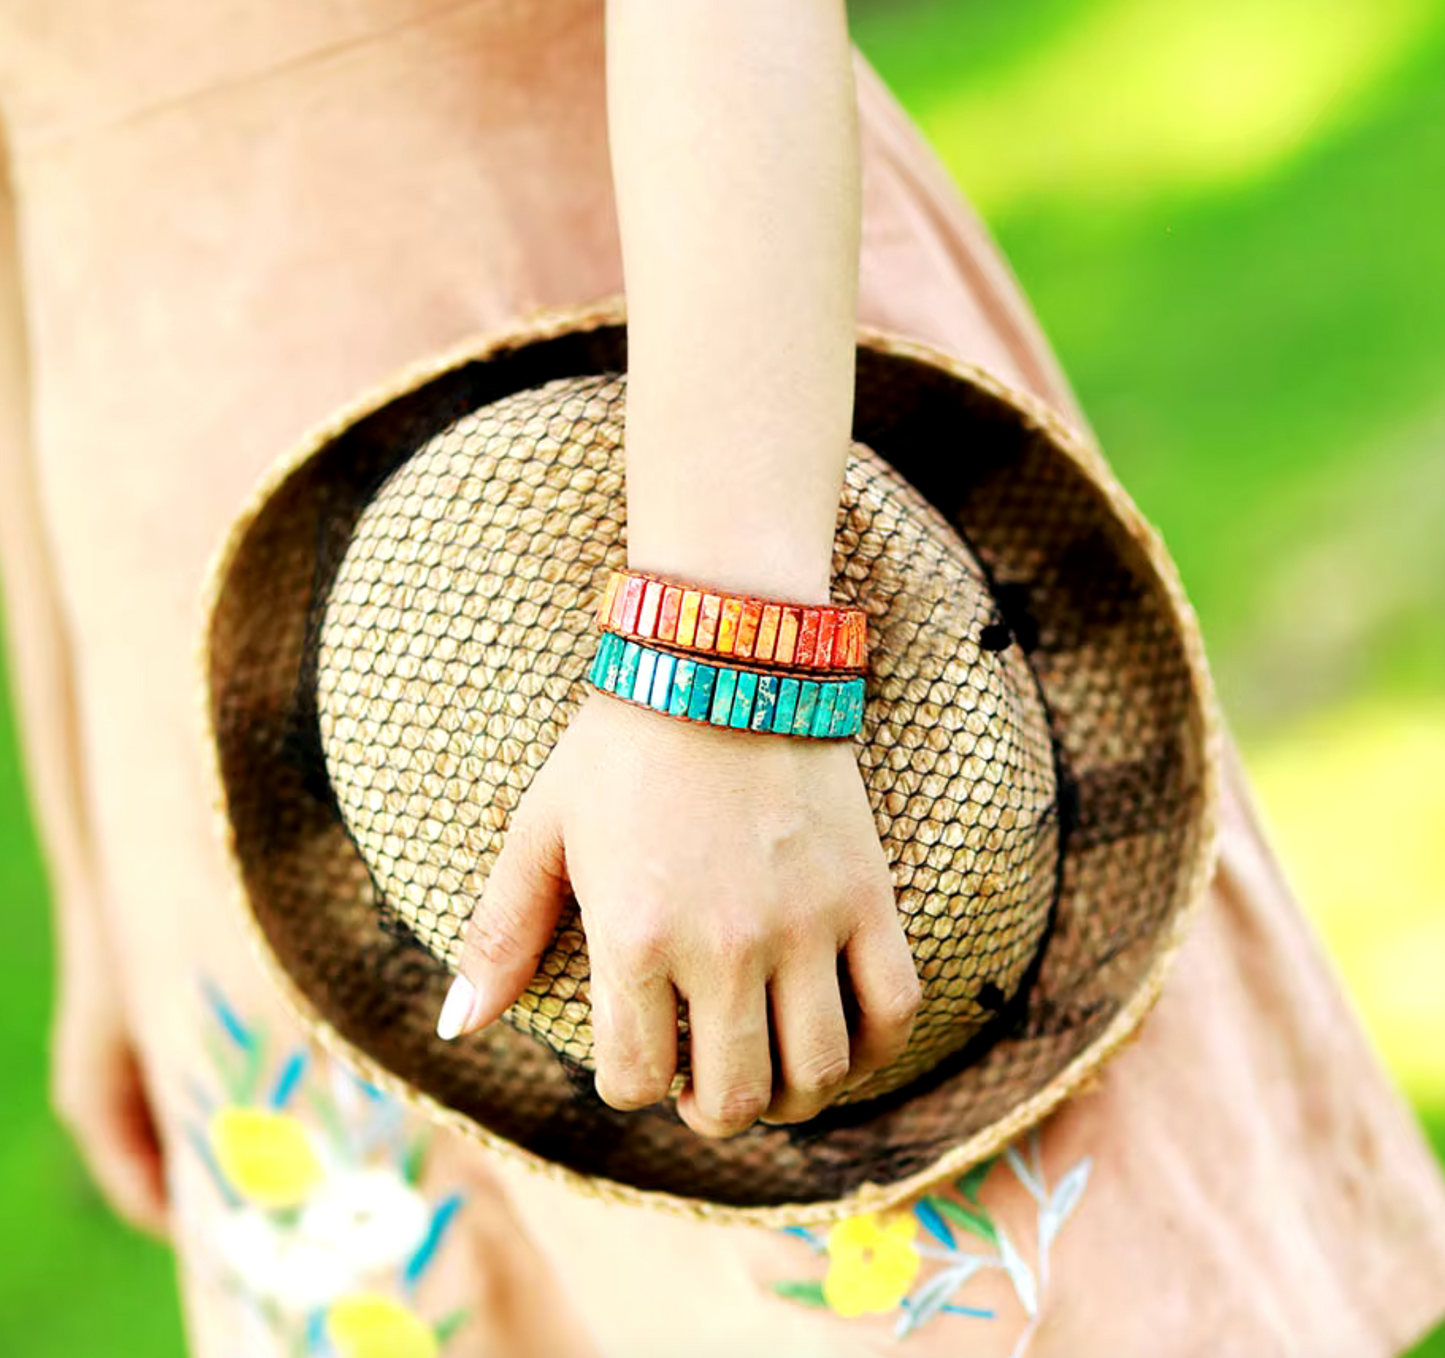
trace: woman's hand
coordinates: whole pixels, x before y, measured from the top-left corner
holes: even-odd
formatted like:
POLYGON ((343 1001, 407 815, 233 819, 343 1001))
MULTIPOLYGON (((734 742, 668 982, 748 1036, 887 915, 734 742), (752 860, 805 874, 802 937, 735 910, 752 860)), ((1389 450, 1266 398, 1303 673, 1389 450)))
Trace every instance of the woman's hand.
POLYGON ((118 994, 97 941, 88 945, 77 941, 66 948, 52 1032, 51 1059, 51 1100, 57 1115, 73 1137, 90 1172, 110 1206, 132 1226, 163 1238, 169 1231, 169 1210, 161 1146, 138 1060, 118 994))
POLYGON ((633 1110, 663 1098, 676 1071, 679 1004, 687 1007, 692 1078, 677 1102, 681 1117, 701 1135, 737 1134, 759 1118, 785 1122, 809 1119, 842 1090, 895 1057, 906 1043, 919 999, 918 980, 896 911, 890 876, 851 744, 720 729, 692 724, 592 692, 583 704, 522 799, 464 940, 462 975, 445 1008, 440 1031, 472 1031, 494 1021, 530 983, 570 889, 579 902, 589 949, 598 1092, 613 1107, 633 1110))

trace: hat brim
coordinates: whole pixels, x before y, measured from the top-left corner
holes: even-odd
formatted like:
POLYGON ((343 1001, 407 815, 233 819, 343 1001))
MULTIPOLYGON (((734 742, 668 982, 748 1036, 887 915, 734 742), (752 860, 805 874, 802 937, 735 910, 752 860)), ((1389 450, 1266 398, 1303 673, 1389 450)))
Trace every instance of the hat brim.
POLYGON ((779 1224, 819 1221, 894 1203, 993 1154, 1062 1102, 1131 1036, 1152 1004, 1212 869, 1217 786, 1217 724, 1197 626, 1167 555, 1092 447, 1035 400, 925 344, 860 326, 853 436, 891 464, 950 522, 975 553, 1039 682, 1056 748, 1063 839, 1056 913, 1033 980, 999 1029, 909 1089, 907 1097, 850 1109, 797 1128, 759 1126, 727 1142, 696 1137, 669 1106, 620 1114, 597 1100, 584 1072, 569 1071, 537 1040, 500 1023, 462 1045, 438 1040, 433 1027, 451 973, 425 950, 380 926, 369 875, 326 790, 293 756, 299 721, 315 721, 307 667, 317 590, 367 493, 432 436, 472 409, 559 377, 626 371, 626 329, 620 297, 589 307, 546 312, 416 369, 340 414, 279 463, 237 518, 208 579, 203 669, 208 745, 239 897, 263 964, 303 1023, 368 1079, 461 1133, 592 1193, 651 1203, 699 1216, 779 1224))

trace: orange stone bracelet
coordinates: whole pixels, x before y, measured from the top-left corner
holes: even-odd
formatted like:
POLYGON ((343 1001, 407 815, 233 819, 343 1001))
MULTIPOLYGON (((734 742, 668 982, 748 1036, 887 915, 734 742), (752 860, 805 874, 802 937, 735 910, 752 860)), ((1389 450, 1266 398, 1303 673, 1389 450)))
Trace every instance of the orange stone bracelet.
POLYGON ((700 654, 723 656, 790 667, 835 672, 862 670, 866 664, 866 615, 860 607, 794 604, 679 583, 636 571, 614 569, 597 610, 598 627, 640 641, 653 641, 700 654))

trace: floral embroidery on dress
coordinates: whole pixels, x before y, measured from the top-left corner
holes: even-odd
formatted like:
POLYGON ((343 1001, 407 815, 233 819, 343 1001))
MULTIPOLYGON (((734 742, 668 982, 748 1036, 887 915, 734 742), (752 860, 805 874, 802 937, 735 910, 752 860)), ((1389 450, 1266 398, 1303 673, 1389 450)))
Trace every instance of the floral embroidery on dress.
POLYGON ((306 1049, 292 1049, 275 1062, 264 1031, 241 1018, 213 985, 204 988, 210 1023, 205 1042, 212 1058, 213 1081, 191 1086, 198 1119, 187 1127, 188 1139, 205 1167, 219 1197, 220 1214, 211 1230, 224 1284, 245 1306, 253 1333, 263 1333, 285 1358, 437 1358, 467 1317, 463 1310, 432 1322, 417 1312, 414 1291, 435 1258, 463 1201, 455 1193, 432 1203, 418 1189, 427 1136, 413 1133, 401 1105, 333 1060, 313 1061, 306 1049))
POLYGON ((772 1286, 780 1296, 801 1304, 828 1308, 845 1318, 898 1312, 894 1332, 901 1338, 944 1315, 993 1320, 993 1311, 963 1304, 958 1295, 973 1276, 991 1268, 1005 1273, 1028 1320, 1013 1350, 1013 1358, 1022 1358, 1036 1329, 1049 1276, 1049 1255, 1060 1230, 1078 1205, 1093 1165, 1088 1156, 1078 1161, 1050 1189, 1043 1172, 1037 1130, 1025 1139, 959 1177, 952 1186, 957 1195, 926 1193, 907 1209, 888 1214, 866 1213, 845 1219, 823 1233, 802 1227, 786 1228, 829 1260, 823 1280, 783 1281, 772 1286), (1037 1258, 1030 1267, 1008 1232, 979 1202, 979 1189, 1001 1158, 1037 1205, 1037 1258))

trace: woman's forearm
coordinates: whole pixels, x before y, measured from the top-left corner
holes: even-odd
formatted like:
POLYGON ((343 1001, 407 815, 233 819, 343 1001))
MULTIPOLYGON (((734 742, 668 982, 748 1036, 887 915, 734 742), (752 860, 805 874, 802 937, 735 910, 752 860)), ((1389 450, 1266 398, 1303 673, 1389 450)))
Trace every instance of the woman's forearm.
POLYGON ((852 413, 860 212, 859 164, 853 75, 844 0, 607 0, 609 128, 629 313, 629 386, 627 406, 628 549, 630 565, 739 590, 819 601, 827 599, 831 551, 852 413))

